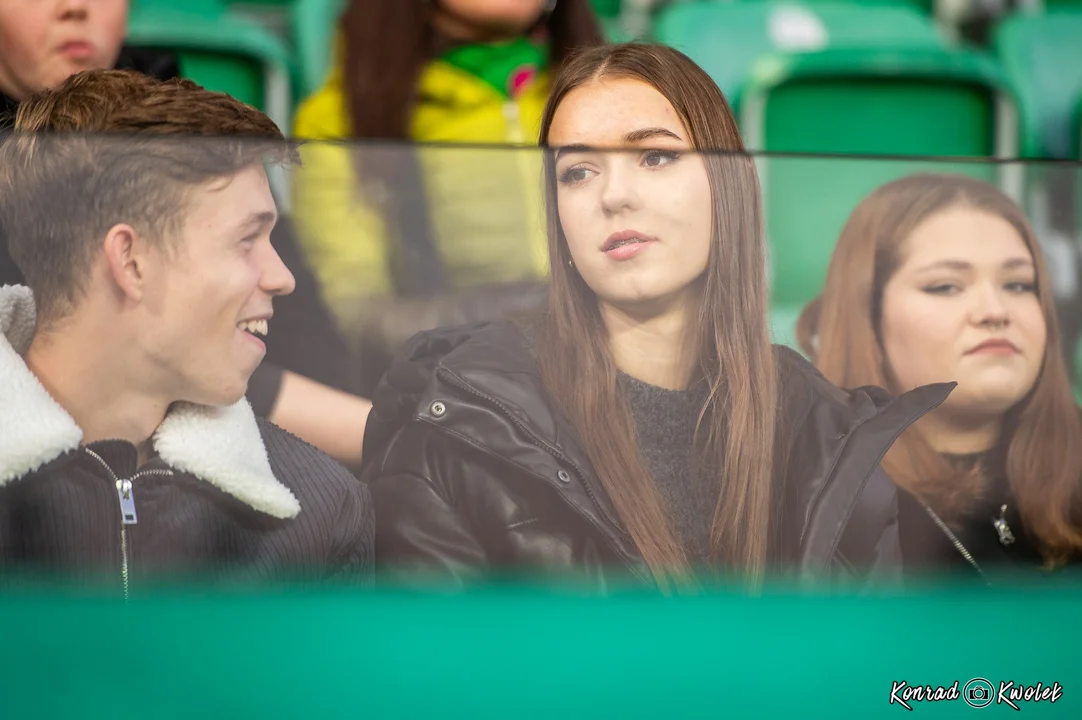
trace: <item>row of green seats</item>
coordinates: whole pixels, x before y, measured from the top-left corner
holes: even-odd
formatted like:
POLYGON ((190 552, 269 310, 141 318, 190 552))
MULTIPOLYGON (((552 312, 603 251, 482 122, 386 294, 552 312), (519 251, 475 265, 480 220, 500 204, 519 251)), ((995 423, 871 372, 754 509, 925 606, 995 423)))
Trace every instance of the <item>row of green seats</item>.
POLYGON ((862 5, 825 1, 806 4, 767 1, 727 3, 704 1, 670 5, 656 15, 652 38, 683 50, 711 74, 732 101, 748 148, 776 154, 759 162, 772 260, 773 301, 781 317, 791 317, 819 291, 836 237, 854 206, 876 186, 930 166, 917 158, 957 158, 935 164, 935 170, 967 173, 994 183, 1023 203, 1031 181, 1020 164, 973 162, 973 158, 1012 158, 1040 156, 1080 133, 1066 130, 1071 112, 1082 85, 1082 12, 1015 16, 999 30, 999 59, 950 45, 923 13, 902 5, 862 5), (831 162, 799 157, 802 153, 844 155, 831 162))

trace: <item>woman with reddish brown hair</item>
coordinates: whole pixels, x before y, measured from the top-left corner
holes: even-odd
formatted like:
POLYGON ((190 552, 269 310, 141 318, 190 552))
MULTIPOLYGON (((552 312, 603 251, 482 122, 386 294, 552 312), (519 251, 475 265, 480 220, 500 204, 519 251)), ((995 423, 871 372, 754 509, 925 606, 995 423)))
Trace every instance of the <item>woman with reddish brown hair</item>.
POLYGON ((1040 565, 1050 568, 1074 561, 1082 550, 1082 424, 1068 379, 1045 261, 1023 211, 995 187, 967 176, 920 174, 895 181, 876 190, 857 207, 842 232, 832 258, 823 293, 805 309, 798 324, 799 343, 829 380, 844 387, 877 385, 899 393, 928 382, 959 382, 949 399, 901 436, 883 462, 888 474, 904 491, 899 504, 905 563, 916 572, 967 565, 987 578, 991 570, 1040 565))
POLYGON ((591 49, 569 61, 556 80, 541 121, 548 203, 549 287, 547 311, 534 324, 493 324, 422 333, 405 348, 377 390, 366 437, 364 474, 376 499, 378 561, 387 572, 434 574, 456 584, 504 570, 548 577, 581 574, 600 591, 635 576, 666 590, 684 590, 718 574, 755 586, 769 573, 795 574, 808 581, 862 583, 893 577, 900 565, 894 487, 877 465, 893 437, 949 394, 949 386, 927 386, 894 401, 877 390, 839 391, 795 352, 770 345, 760 185, 726 99, 710 77, 682 53, 667 47, 630 44, 591 49))

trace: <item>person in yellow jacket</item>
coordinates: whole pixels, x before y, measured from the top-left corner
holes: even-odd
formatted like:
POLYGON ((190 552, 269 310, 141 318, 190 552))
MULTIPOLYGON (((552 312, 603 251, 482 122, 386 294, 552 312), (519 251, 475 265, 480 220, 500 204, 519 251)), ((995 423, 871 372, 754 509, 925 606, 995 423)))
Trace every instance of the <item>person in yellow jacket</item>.
POLYGON ((543 225, 541 163, 537 149, 484 148, 489 145, 537 146, 540 117, 548 92, 551 72, 578 49, 601 43, 601 32, 587 0, 352 0, 343 16, 337 61, 324 86, 299 106, 293 135, 310 141, 301 148, 304 164, 294 178, 294 211, 302 242, 328 303, 346 328, 364 315, 365 299, 377 295, 423 296, 485 284, 542 278, 548 270, 543 225), (352 140, 347 144, 322 141, 352 140))

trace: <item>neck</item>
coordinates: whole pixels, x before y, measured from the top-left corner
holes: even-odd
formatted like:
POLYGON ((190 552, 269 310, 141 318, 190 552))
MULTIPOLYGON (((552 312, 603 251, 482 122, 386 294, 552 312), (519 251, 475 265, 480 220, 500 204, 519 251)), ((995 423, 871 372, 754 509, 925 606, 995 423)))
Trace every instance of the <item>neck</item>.
POLYGON ((437 34, 451 41, 465 43, 491 43, 512 40, 521 34, 513 29, 496 27, 488 28, 474 24, 442 8, 437 6, 433 20, 433 26, 437 34))
POLYGON ((618 368, 625 373, 643 382, 667 389, 682 390, 687 388, 695 368, 695 354, 691 351, 690 324, 685 310, 680 307, 646 318, 639 318, 606 304, 601 304, 601 313, 608 335, 610 351, 618 368))
POLYGON ((82 431, 84 445, 103 440, 125 440, 138 447, 140 459, 145 459, 150 449, 150 439, 165 417, 171 403, 165 396, 147 391, 131 379, 147 376, 123 361, 124 353, 102 352, 98 348, 114 348, 120 345, 119 341, 106 342, 101 339, 109 337, 107 328, 94 328, 85 323, 65 323, 63 331, 36 334, 25 356, 27 366, 53 398, 71 416, 82 431))
POLYGON ((949 415, 939 410, 928 414, 918 421, 918 426, 922 435, 936 452, 941 454, 966 455, 981 453, 991 450, 997 444, 1002 428, 1002 418, 998 417, 991 420, 987 418, 973 419, 949 415))
POLYGON ((18 88, 16 84, 11 81, 11 79, 2 64, 0 64, 0 93, 18 104, 25 99, 26 93, 18 88))

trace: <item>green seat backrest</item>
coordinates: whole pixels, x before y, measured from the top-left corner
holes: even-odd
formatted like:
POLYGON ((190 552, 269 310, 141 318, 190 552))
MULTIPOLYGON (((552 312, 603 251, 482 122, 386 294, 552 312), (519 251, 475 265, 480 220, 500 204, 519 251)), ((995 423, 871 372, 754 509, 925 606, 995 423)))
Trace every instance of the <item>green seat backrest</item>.
POLYGON ((127 43, 135 47, 152 47, 176 53, 182 75, 213 91, 226 93, 264 111, 284 130, 288 130, 292 105, 289 54, 280 41, 256 23, 228 15, 221 6, 216 11, 209 0, 200 0, 192 6, 169 7, 159 0, 143 0, 132 8, 127 43))
POLYGON ((1076 144, 1073 117, 1078 99, 1082 94, 1082 1, 1073 10, 1055 9, 1041 15, 1017 14, 1007 18, 995 31, 993 43, 997 57, 1006 74, 1017 86, 1027 127, 1032 131, 1024 149, 1029 156, 1064 158, 1071 157, 1076 144))
MULTIPOLYGON (((806 153, 949 157, 980 157, 1012 153, 1017 132, 1006 87, 1000 84, 991 64, 978 56, 935 48, 906 51, 850 48, 761 60, 738 99, 742 129, 747 147, 777 153, 806 153)), ((804 304, 819 292, 837 236, 855 205, 877 186, 912 172, 930 169, 967 172, 996 183, 997 165, 980 163, 929 163, 903 159, 772 157, 759 160, 772 265, 772 297, 776 304, 804 304)))
POLYGON ((683 51, 707 71, 731 101, 759 58, 782 52, 817 50, 829 47, 845 47, 858 44, 880 47, 940 47, 943 41, 929 19, 912 8, 892 5, 864 6, 835 2, 805 4, 766 1, 738 3, 698 2, 675 4, 659 11, 652 30, 654 39, 683 51))
POLYGON ((281 38, 291 48, 294 65, 294 99, 300 101, 323 85, 333 59, 337 21, 347 5, 347 0, 217 0, 225 3, 232 14, 254 19, 281 38))
POLYGON ((1079 93, 1078 101, 1074 113, 1073 131, 1074 135, 1074 157, 1082 161, 1082 93, 1079 93))
POLYGON ((601 18, 615 18, 619 16, 622 4, 621 0, 590 0, 590 4, 595 13, 601 18))

